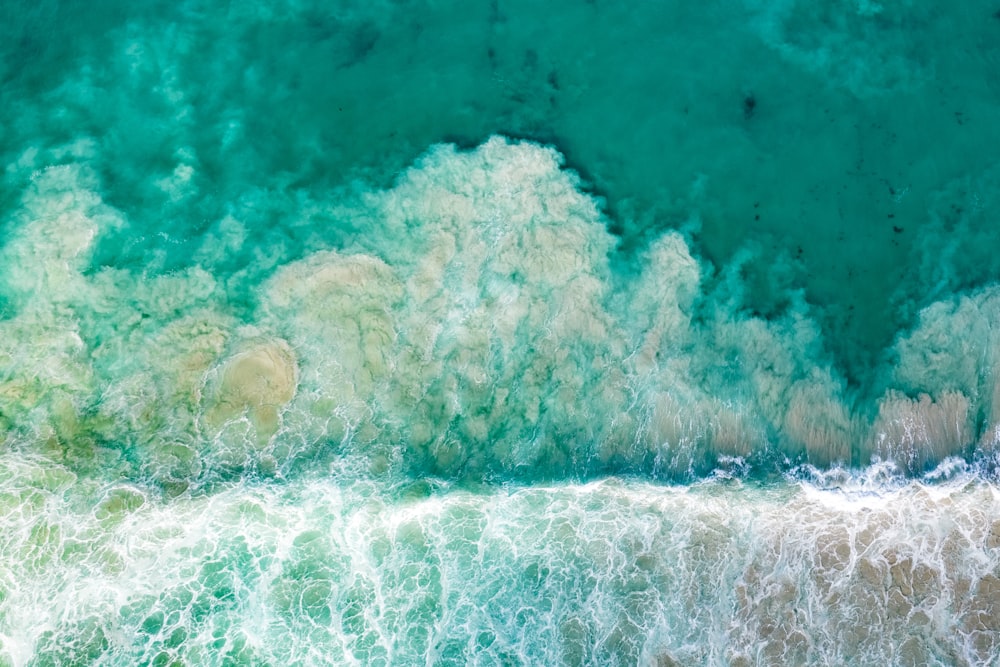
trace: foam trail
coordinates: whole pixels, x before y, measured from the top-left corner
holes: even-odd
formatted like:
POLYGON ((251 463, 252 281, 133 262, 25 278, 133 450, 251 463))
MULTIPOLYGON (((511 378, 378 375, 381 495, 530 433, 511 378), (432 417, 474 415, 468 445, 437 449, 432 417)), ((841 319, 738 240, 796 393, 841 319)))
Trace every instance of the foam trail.
POLYGON ((942 487, 898 479, 895 491, 869 485, 864 493, 807 482, 771 489, 716 480, 687 488, 611 481, 480 492, 417 489, 386 495, 370 483, 326 480, 262 486, 235 485, 210 496, 167 502, 129 484, 94 484, 50 464, 3 457, 3 555, 8 564, 0 622, 3 655, 14 664, 85 661, 91 664, 331 661, 366 664, 414 664, 430 658, 441 664, 505 661, 557 664, 983 664, 997 652, 994 607, 1000 599, 996 570, 1000 563, 1000 497, 994 487, 962 473, 942 487))

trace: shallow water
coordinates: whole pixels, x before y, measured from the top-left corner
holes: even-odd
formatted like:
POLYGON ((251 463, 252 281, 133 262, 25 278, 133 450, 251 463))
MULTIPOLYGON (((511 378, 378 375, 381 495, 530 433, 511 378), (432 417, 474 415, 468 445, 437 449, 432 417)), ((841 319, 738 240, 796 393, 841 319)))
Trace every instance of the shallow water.
POLYGON ((0 202, 0 663, 25 664, 713 664, 991 664, 1000 658, 1000 512, 996 476, 1000 438, 998 245, 991 223, 997 212, 997 18, 988 4, 755 2, 610 6, 601 2, 493 3, 101 3, 99 7, 6 3, 0 10, 0 153, 4 166, 0 202))

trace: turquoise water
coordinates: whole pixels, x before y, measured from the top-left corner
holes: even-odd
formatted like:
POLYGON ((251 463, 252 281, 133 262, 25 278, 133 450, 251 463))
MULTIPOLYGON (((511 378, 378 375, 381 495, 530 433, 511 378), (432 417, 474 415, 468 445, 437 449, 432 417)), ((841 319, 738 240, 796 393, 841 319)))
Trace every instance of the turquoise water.
POLYGON ((744 1, 691 3, 487 2, 59 3, 0 5, 0 439, 0 664, 19 665, 990 665, 1000 660, 1000 308, 999 171, 1000 19, 988 3, 744 1))

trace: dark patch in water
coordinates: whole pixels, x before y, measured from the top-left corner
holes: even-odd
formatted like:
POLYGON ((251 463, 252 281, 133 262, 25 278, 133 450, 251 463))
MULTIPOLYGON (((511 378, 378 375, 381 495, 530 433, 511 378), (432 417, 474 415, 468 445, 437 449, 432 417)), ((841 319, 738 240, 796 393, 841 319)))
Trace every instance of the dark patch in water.
POLYGON ((348 58, 343 66, 348 67, 358 63, 367 57, 374 48, 381 34, 372 22, 365 22, 353 32, 352 32, 349 39, 347 52, 348 58))

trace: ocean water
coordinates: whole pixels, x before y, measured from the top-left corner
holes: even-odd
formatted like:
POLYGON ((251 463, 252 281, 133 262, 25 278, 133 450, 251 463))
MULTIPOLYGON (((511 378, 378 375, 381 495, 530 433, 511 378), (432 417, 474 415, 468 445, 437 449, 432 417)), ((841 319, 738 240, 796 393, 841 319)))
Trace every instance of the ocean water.
POLYGON ((163 2, 6 0, 0 17, 0 665, 648 665, 997 665, 1000 651, 1000 12, 988 2, 809 0, 609 3, 604 0, 163 2))

